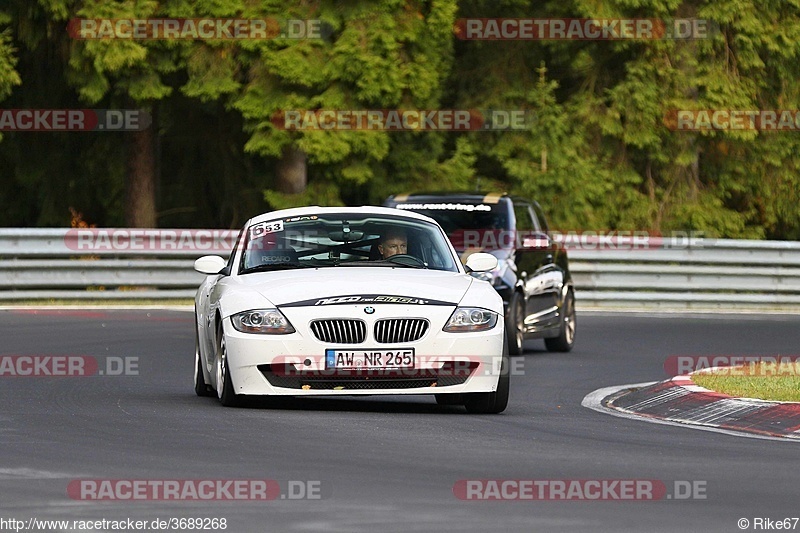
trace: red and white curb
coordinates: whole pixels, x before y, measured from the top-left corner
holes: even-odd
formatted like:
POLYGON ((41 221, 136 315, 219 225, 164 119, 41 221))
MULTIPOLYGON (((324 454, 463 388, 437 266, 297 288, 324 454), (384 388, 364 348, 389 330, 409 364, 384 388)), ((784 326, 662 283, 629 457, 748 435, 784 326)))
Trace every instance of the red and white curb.
POLYGON ((800 402, 779 402, 733 397, 706 389, 695 384, 690 377, 684 375, 660 382, 652 382, 619 386, 600 389, 589 394, 582 400, 582 406, 607 414, 656 423, 704 430, 745 437, 787 441, 800 441, 800 402))

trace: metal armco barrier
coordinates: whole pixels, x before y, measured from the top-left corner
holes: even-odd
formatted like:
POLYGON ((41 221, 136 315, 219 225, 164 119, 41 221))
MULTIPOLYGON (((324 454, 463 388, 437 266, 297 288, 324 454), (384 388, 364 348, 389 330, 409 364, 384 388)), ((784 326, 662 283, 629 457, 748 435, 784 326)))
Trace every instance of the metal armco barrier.
POLYGON ((22 229, 0 228, 0 301, 15 301, 65 299, 71 300, 192 299, 204 276, 193 269, 194 259, 203 255, 216 254, 227 258, 240 230, 150 229, 22 229))
MULTIPOLYGON (((675 309, 768 310, 800 312, 800 242, 696 239, 653 239, 647 247, 616 240, 573 243, 566 240, 579 308, 675 309)), ((59 299, 100 300, 137 299, 191 299, 203 276, 193 270, 193 260, 203 255, 214 254, 227 257, 239 230, 33 229, 0 229, 0 301, 10 302, 59 299)))
POLYGON ((726 240, 701 239, 695 240, 665 239, 661 246, 641 249, 604 247, 575 249, 569 250, 570 266, 576 287, 576 298, 579 306, 598 308, 620 308, 653 310, 664 309, 709 309, 729 311, 766 310, 800 312, 800 242, 786 241, 726 240))

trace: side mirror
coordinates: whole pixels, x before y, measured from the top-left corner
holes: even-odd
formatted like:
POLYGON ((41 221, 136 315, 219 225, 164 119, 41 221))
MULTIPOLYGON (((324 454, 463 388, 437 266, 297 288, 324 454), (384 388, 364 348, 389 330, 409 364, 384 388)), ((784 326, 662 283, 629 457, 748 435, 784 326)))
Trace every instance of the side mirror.
POLYGON ((467 259, 465 266, 469 272, 486 272, 495 269, 498 265, 498 260, 494 255, 481 252, 477 252, 470 255, 467 259))
POLYGON ((227 263, 222 257, 209 255, 210 256, 204 256, 197 259, 194 264, 194 269, 202 274, 211 275, 219 274, 221 270, 225 268, 227 263))

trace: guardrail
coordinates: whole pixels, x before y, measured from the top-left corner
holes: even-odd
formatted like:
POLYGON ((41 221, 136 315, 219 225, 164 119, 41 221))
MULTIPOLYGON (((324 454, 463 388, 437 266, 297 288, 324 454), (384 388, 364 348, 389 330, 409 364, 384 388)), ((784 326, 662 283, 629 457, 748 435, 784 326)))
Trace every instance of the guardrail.
POLYGON ((0 228, 0 301, 69 300, 192 299, 204 276, 193 270, 194 259, 203 255, 216 254, 227 258, 238 234, 238 230, 212 230, 160 229, 156 230, 122 229, 28 229, 0 228))
POLYGON ((598 308, 691 309, 800 311, 800 242, 788 241, 726 240, 699 239, 689 242, 683 239, 665 239, 659 247, 636 249, 575 249, 569 251, 570 266, 576 287, 576 298, 580 305, 598 308))
MULTIPOLYGON (((644 247, 626 246, 616 242, 570 244, 566 242, 579 307, 604 308, 761 310, 800 311, 800 242, 778 241, 683 239, 659 239, 644 247)), ((238 234, 236 230, 24 229, 0 229, 0 301, 158 299, 191 299, 204 276, 193 270, 193 259, 208 254, 227 256, 238 234)))

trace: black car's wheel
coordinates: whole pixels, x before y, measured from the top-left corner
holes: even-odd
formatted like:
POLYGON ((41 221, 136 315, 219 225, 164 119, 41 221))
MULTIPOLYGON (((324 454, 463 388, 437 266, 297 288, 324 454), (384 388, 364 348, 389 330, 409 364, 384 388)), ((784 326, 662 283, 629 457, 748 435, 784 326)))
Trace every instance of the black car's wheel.
POLYGON ((199 346, 199 339, 197 331, 195 330, 196 344, 194 380, 194 388, 197 396, 205 397, 214 396, 214 393, 210 386, 206 384, 203 371, 199 346))
POLYGON ((240 397, 235 393, 230 375, 228 364, 226 346, 223 328, 221 322, 217 330, 216 371, 216 385, 217 395, 222 405, 230 407, 240 405, 240 397))
POLYGON ((509 302, 508 311, 506 318, 506 328, 509 351, 509 355, 521 355, 524 351, 524 329, 525 307, 523 296, 519 292, 514 292, 509 302))
POLYGON ((509 367, 508 346, 507 339, 504 339, 504 343, 501 366, 501 371, 496 391, 483 393, 469 393, 465 395, 466 397, 464 404, 469 413, 478 414, 495 414, 503 412, 507 406, 509 397, 510 379, 509 367))
POLYGON ((558 337, 549 338, 545 338, 545 343, 546 347, 549 351, 562 352, 568 352, 573 348, 576 329, 576 324, 575 301, 573 291, 569 289, 562 308, 562 320, 558 337))
POLYGON ((465 401, 464 394, 435 394, 436 403, 439 405, 464 405, 465 401))

